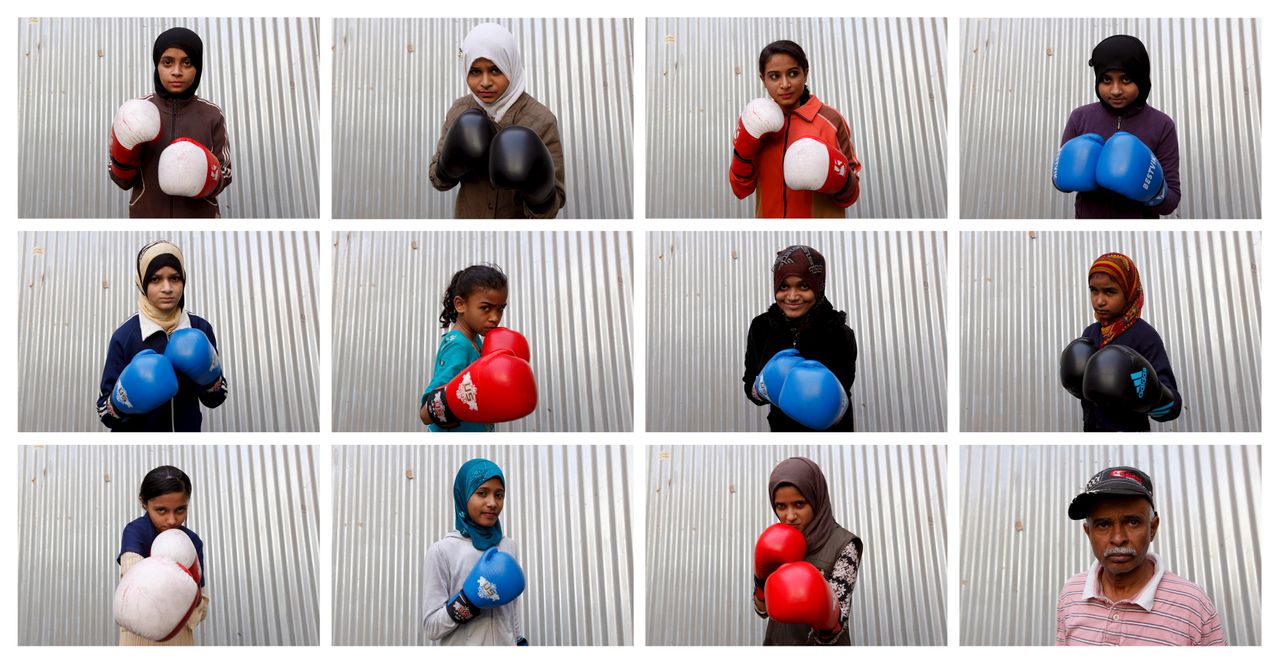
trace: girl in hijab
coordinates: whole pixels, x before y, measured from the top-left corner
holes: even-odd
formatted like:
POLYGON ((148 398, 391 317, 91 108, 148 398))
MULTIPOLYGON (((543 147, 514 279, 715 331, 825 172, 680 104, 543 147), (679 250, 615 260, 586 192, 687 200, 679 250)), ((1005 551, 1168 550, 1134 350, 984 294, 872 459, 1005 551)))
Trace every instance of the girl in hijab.
POLYGON ((188 278, 182 253, 174 244, 162 240, 146 244, 137 255, 134 272, 137 312, 120 326, 111 337, 101 379, 97 410, 103 425, 114 431, 152 431, 199 432, 202 421, 201 404, 209 408, 219 407, 227 398, 227 381, 222 372, 216 336, 210 322, 185 310, 185 288, 188 278))
POLYGON ((839 525, 834 519, 826 480, 819 466, 808 458, 792 457, 778 464, 769 477, 770 504, 778 521, 802 531, 806 544, 805 561, 818 569, 826 580, 839 604, 839 624, 834 632, 816 632, 809 625, 778 622, 769 617, 767 601, 757 597, 753 598, 755 613, 762 618, 769 618, 763 645, 851 645, 848 623, 851 612, 851 596, 857 580, 863 548, 863 544, 859 537, 839 525))
POLYGON ((445 645, 527 645, 521 622, 519 596, 523 588, 523 574, 520 575, 520 588, 505 598, 506 602, 495 608, 476 607, 471 601, 459 597, 469 591, 467 579, 479 569, 487 571, 486 580, 499 588, 494 592, 501 595, 518 554, 516 543, 511 538, 504 536, 499 518, 504 507, 506 490, 504 474, 496 464, 486 459, 478 458, 466 461, 459 469, 453 483, 454 529, 427 550, 424 571, 424 615, 422 623, 428 637, 445 645), (502 568, 494 566, 495 548, 510 566, 502 568))
POLYGON ((565 203, 563 151, 555 115, 526 91, 527 79, 522 57, 514 36, 501 25, 486 23, 474 27, 462 43, 463 75, 470 93, 457 99, 447 113, 436 149, 431 159, 429 177, 436 190, 446 191, 460 185, 455 205, 455 218, 554 218, 565 203))
MULTIPOLYGON (((749 400, 757 406, 771 405, 768 420, 771 432, 815 431, 790 416, 779 405, 779 393, 770 393, 765 387, 766 366, 772 363, 804 360, 817 361, 837 378, 846 400, 854 382, 858 346, 853 330, 846 324, 847 313, 836 310, 825 295, 826 267, 824 258, 816 249, 803 245, 792 245, 778 252, 772 268, 773 302, 767 311, 753 319, 749 328, 743 375, 744 390, 749 400)), ((843 415, 825 431, 854 431, 851 408, 846 405, 843 415)))
POLYGON ((112 123, 110 142, 109 177, 121 189, 132 190, 129 202, 129 218, 219 218, 221 213, 216 196, 231 183, 231 161, 225 118, 217 105, 196 95, 203 72, 203 42, 197 34, 187 28, 172 28, 159 35, 153 46, 153 94, 126 102, 119 109, 112 123))

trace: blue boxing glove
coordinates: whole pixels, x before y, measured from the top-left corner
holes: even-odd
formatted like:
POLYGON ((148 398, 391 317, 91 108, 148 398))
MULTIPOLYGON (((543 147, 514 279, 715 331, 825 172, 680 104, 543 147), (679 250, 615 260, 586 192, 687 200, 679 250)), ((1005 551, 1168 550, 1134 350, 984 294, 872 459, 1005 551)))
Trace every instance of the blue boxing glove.
POLYGON ((202 331, 192 328, 175 330, 169 338, 165 351, 165 355, 173 365, 175 370, 184 374, 197 384, 206 388, 215 383, 222 374, 220 358, 216 350, 202 331))
POLYGON ((1096 177, 1097 164, 1104 145, 1103 137, 1094 133, 1080 135, 1068 141, 1063 145, 1054 161, 1052 175, 1054 187, 1063 192, 1083 192, 1095 190, 1098 185, 1096 177))
POLYGON ((820 362, 805 360, 793 367, 787 376, 776 404, 790 418, 813 430, 826 430, 841 421, 848 407, 848 397, 837 377, 820 362))
POLYGON ((1150 206, 1154 206, 1163 202, 1167 192, 1162 166, 1151 150, 1137 137, 1127 132, 1119 131, 1106 142, 1099 155, 1096 174, 1098 185, 1150 206))
POLYGON ((793 367, 804 360, 795 348, 787 348, 776 353, 764 366, 752 386, 752 392, 756 400, 777 404, 776 398, 781 391, 786 378, 793 367))
POLYGON ((525 587, 525 575, 513 556, 493 547, 484 552, 464 582, 462 587, 446 604, 447 614, 457 623, 465 623, 479 615, 478 609, 492 609, 509 603, 521 594, 525 587))
POLYGON ((176 374, 170 361, 164 356, 150 349, 145 349, 137 354, 123 370, 117 380, 111 394, 111 404, 116 412, 129 415, 144 414, 154 410, 173 398, 178 393, 178 384, 176 374))

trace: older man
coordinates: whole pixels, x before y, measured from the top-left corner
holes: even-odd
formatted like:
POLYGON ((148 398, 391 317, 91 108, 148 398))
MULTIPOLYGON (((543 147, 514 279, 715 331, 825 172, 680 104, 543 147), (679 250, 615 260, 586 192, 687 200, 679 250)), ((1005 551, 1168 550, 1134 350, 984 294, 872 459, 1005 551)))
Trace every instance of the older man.
POLYGON ((1199 586, 1170 572, 1161 558, 1148 550, 1161 523, 1154 506, 1151 477, 1133 467, 1112 467, 1099 472, 1089 481, 1084 491, 1073 499, 1067 513, 1072 520, 1084 520, 1083 528, 1096 559, 1088 571, 1072 577, 1064 586, 1057 601, 1057 645, 1225 645, 1222 627, 1212 601, 1199 586))

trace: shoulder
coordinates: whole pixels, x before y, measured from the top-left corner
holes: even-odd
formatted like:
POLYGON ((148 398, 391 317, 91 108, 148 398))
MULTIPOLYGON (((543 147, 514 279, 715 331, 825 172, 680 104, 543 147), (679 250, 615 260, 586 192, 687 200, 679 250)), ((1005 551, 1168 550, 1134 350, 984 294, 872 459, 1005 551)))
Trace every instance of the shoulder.
POLYGON ((1152 123, 1163 128, 1172 128, 1177 125, 1172 118, 1167 114, 1152 106, 1148 105, 1145 112, 1150 115, 1149 120, 1152 123))
POLYGON ((212 324, 204 318, 192 313, 187 313, 191 323, 191 327, 204 331, 212 331, 213 329, 212 324))
POLYGON ((220 116, 223 116, 223 111, 219 105, 203 97, 195 96, 193 99, 193 106, 200 109, 205 112, 214 113, 220 116))
POLYGON ((1101 339, 1101 324, 1098 322, 1094 322, 1086 327, 1081 333, 1081 337, 1096 341, 1101 339))
POLYGON ((847 130, 847 122, 841 113, 833 107, 819 101, 817 116, 822 118, 829 122, 838 130, 847 130))
POLYGON ((502 539, 499 541, 498 548, 503 551, 518 557, 520 548, 519 543, 512 538, 504 535, 502 539))
POLYGON ((546 106, 531 96, 528 92, 524 92, 514 105, 517 111, 514 123, 534 130, 540 133, 544 130, 556 128, 557 119, 554 113, 546 106))
POLYGON ((128 344, 130 338, 140 338, 141 330, 138 314, 135 313, 118 327, 113 333, 111 339, 113 343, 118 342, 124 344, 128 344))
POLYGON ((1077 596, 1082 594, 1087 577, 1088 571, 1077 573, 1067 580, 1060 591, 1059 602, 1069 602, 1077 596))
POLYGON ((1201 586, 1191 581, 1166 570, 1157 587, 1157 598, 1164 598, 1195 610, 1203 614, 1209 614, 1216 611, 1211 599, 1201 586))
POLYGON ((184 526, 180 529, 186 534, 197 549, 202 549, 203 545, 203 541, 197 533, 184 526))
POLYGON ((1069 116, 1069 122, 1074 122, 1081 121, 1100 112, 1104 112, 1098 102, 1092 102, 1078 107, 1072 110, 1069 116))

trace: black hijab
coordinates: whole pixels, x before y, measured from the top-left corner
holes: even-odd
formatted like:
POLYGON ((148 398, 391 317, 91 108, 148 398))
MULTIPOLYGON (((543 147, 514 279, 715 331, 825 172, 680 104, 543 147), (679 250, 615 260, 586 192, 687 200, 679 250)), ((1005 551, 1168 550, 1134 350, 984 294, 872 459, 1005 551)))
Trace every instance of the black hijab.
POLYGON ((203 44, 201 38, 194 32, 188 29, 179 27, 170 29, 164 32, 157 38, 153 47, 153 82, 156 93, 161 97, 167 99, 189 99, 194 95, 199 85, 203 71, 203 44), (183 93, 173 93, 168 91, 161 80, 157 67, 164 52, 167 48, 178 48, 184 51, 197 71, 191 85, 183 93))
POLYGON ((1139 87, 1139 96, 1130 107, 1139 108, 1144 106, 1151 90, 1150 59, 1143 43, 1137 38, 1127 35, 1114 35, 1099 42, 1092 52, 1089 64, 1095 71, 1094 91, 1099 100, 1105 102, 1097 87, 1103 75, 1108 71, 1118 70, 1123 72, 1139 87))

